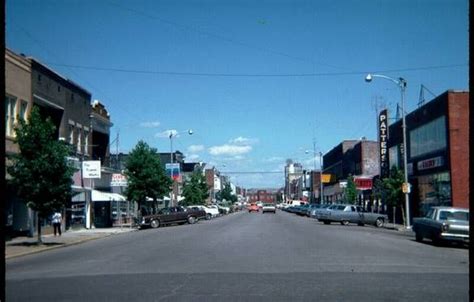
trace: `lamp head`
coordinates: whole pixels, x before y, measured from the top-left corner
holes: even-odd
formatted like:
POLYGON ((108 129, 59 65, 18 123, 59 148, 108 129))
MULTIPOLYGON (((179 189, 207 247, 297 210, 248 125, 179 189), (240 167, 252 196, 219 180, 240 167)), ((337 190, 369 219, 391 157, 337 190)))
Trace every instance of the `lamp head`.
POLYGON ((372 80, 372 75, 370 74, 368 74, 365 79, 366 82, 370 83, 372 80))
POLYGON ((191 129, 189 129, 188 132, 189 135, 192 135, 193 134, 193 130, 191 129))

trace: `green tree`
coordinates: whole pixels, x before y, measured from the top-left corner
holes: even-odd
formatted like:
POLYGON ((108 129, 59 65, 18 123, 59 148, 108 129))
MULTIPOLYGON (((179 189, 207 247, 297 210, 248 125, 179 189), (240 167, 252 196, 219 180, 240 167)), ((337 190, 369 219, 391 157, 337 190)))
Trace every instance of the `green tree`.
POLYGON ((236 196, 234 195, 232 194, 232 190, 230 185, 229 183, 225 183, 224 188, 219 192, 218 197, 219 195, 218 199, 221 201, 225 200, 228 201, 232 201, 233 199, 233 197, 231 196, 235 196, 235 200, 236 198, 236 196))
POLYGON ((66 161, 70 150, 63 142, 57 140, 55 136, 56 128, 49 118, 43 119, 40 114, 38 108, 33 107, 28 123, 19 118, 19 123, 15 128, 16 135, 15 140, 19 147, 19 153, 9 156, 11 164, 8 168, 8 172, 11 177, 9 184, 16 188, 19 196, 27 205, 38 214, 38 243, 42 244, 41 229, 42 222, 55 211, 60 211, 70 200, 72 196, 72 191, 71 186, 73 182, 72 178, 75 168, 66 161))
POLYGON ((354 177, 351 175, 349 175, 347 182, 347 186, 345 190, 345 195, 347 202, 354 205, 357 199, 358 192, 357 191, 356 185, 354 181, 354 177))
POLYGON ((403 171, 393 166, 390 171, 390 177, 383 179, 383 194, 385 197, 386 205, 394 207, 400 207, 402 212, 403 221, 405 222, 404 208, 402 206, 404 198, 404 194, 402 190, 402 185, 404 182, 404 176, 403 171))
POLYGON ((128 186, 126 192, 127 198, 131 201, 137 202, 139 211, 143 206, 149 211, 151 207, 155 212, 157 207, 157 199, 162 197, 166 194, 170 192, 170 187, 172 183, 171 179, 167 176, 161 165, 159 155, 156 149, 152 148, 145 142, 140 140, 135 147, 130 153, 125 164, 125 169, 124 173, 127 177, 128 181, 128 186), (153 201, 151 204, 147 202, 147 198, 151 198, 153 201))
POLYGON ((183 194, 185 199, 180 203, 185 206, 194 205, 203 205, 206 201, 209 196, 207 184, 205 176, 204 177, 199 169, 198 171, 193 172, 190 180, 185 182, 183 188, 183 194))

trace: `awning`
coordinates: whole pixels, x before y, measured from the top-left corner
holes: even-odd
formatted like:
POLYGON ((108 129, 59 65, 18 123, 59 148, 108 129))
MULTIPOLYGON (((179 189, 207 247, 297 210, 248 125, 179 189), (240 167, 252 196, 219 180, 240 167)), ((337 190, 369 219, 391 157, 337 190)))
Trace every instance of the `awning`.
MULTIPOLYGON (((101 191, 96 190, 92 190, 92 201, 126 201, 126 199, 123 195, 116 193, 103 192, 101 191)), ((82 192, 72 197, 72 202, 85 202, 85 192, 82 192)))

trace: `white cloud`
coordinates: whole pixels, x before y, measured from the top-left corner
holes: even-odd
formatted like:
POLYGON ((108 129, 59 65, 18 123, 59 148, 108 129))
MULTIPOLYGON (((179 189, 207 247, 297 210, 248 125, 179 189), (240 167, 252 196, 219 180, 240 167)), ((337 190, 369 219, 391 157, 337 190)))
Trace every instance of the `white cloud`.
POLYGON ((179 135, 178 131, 174 129, 169 129, 171 130, 166 130, 162 132, 158 133, 155 134, 155 137, 160 138, 169 138, 169 137, 172 133, 173 137, 179 137, 179 135))
POLYGON ((285 160, 283 157, 282 157, 274 156, 276 157, 271 157, 267 159, 263 160, 266 162, 271 162, 269 163, 277 162, 281 162, 285 160))
POLYGON ((251 151, 252 150, 252 146, 244 146, 230 145, 227 144, 219 146, 214 146, 210 148, 209 149, 209 153, 212 155, 224 155, 233 156, 238 155, 245 154, 251 151))
POLYGON ((237 156, 223 158, 220 160, 225 161, 240 161, 245 159, 245 157, 241 155, 235 155, 237 156))
POLYGON ((196 153, 200 152, 204 150, 204 146, 202 145, 190 145, 188 148, 188 152, 192 153, 196 153))
POLYGON ((160 122, 158 121, 153 121, 151 122, 143 122, 139 124, 140 127, 149 128, 156 128, 160 126, 160 122))
POLYGON ((248 138, 240 136, 238 137, 230 140, 229 143, 229 144, 242 146, 246 146, 255 144, 259 142, 259 140, 255 138, 248 138))
POLYGON ((188 156, 186 156, 187 161, 188 160, 192 160, 190 161, 195 160, 196 160, 200 158, 201 157, 197 154, 192 154, 188 156))

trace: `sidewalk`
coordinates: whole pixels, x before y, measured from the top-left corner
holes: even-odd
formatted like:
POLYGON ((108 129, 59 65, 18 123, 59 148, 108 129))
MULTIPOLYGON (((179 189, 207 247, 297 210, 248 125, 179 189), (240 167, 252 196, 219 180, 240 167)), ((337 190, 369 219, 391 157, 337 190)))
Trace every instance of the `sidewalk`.
POLYGON ((42 236, 43 244, 41 245, 37 245, 37 236, 33 237, 17 237, 5 242, 5 259, 9 259, 53 249, 82 243, 88 241, 107 237, 112 235, 129 232, 137 231, 137 228, 133 228, 123 226, 125 227, 121 227, 86 229, 70 230, 62 233, 62 236, 55 236, 52 234, 42 236))

